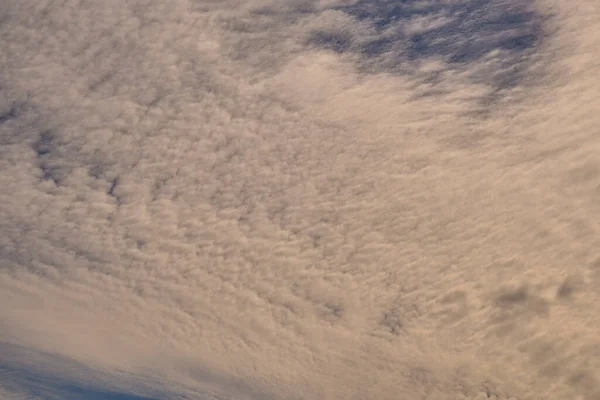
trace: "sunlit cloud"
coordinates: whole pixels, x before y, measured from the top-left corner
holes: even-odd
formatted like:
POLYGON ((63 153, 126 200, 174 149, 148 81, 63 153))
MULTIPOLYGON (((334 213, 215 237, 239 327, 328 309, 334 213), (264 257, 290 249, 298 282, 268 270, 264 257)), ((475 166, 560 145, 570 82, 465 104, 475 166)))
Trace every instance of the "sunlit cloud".
POLYGON ((597 399, 600 395, 599 343, 600 225, 600 143, 598 139, 600 11, 593 1, 450 0, 446 1, 133 0, 104 2, 29 0, 0 5, 0 398, 220 399, 597 399))

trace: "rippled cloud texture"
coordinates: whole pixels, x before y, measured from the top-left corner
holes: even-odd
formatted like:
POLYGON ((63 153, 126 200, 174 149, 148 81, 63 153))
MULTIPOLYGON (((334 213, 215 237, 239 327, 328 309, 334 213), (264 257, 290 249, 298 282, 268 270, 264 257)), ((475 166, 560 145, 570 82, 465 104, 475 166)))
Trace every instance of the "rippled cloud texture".
POLYGON ((596 0, 445 0, 441 1, 341 0, 20 0, 0 3, 0 396, 9 398, 218 399, 573 399, 600 399, 600 54, 600 3, 596 0))

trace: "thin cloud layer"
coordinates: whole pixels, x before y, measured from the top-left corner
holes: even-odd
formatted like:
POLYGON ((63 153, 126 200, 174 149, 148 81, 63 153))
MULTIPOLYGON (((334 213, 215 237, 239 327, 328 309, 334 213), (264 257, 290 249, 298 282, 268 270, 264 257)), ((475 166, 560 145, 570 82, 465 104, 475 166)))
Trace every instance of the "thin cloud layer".
POLYGON ((167 398, 234 399, 597 399, 600 395, 599 315, 600 253, 600 142, 598 138, 600 10, 595 2, 482 0, 429 2, 355 1, 25 1, 1 5, 0 46, 0 376, 1 396, 37 395, 51 399, 61 382, 96 393, 167 398))

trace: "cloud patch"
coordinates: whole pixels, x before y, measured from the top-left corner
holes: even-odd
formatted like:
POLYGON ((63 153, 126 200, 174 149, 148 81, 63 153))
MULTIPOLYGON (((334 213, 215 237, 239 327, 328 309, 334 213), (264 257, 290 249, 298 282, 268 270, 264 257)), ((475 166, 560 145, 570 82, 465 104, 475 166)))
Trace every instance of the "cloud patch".
POLYGON ((20 392, 45 398, 60 394, 226 399, 427 399, 531 399, 598 398, 598 292, 598 172, 598 11, 594 2, 480 0, 432 2, 348 1, 46 1, 15 2, 2 6, 0 53, 0 290, 0 385, 17 399, 20 392))

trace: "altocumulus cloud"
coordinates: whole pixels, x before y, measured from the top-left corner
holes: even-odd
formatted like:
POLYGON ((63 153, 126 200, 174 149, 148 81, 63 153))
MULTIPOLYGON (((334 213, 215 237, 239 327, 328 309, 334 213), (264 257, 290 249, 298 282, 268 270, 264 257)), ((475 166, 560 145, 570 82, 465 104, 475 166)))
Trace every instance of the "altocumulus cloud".
POLYGON ((600 399, 600 201, 600 98, 600 8, 596 0, 449 0, 445 1, 337 0, 119 0, 26 0, 1 3, 0 12, 0 395, 8 398, 235 399, 600 399))

